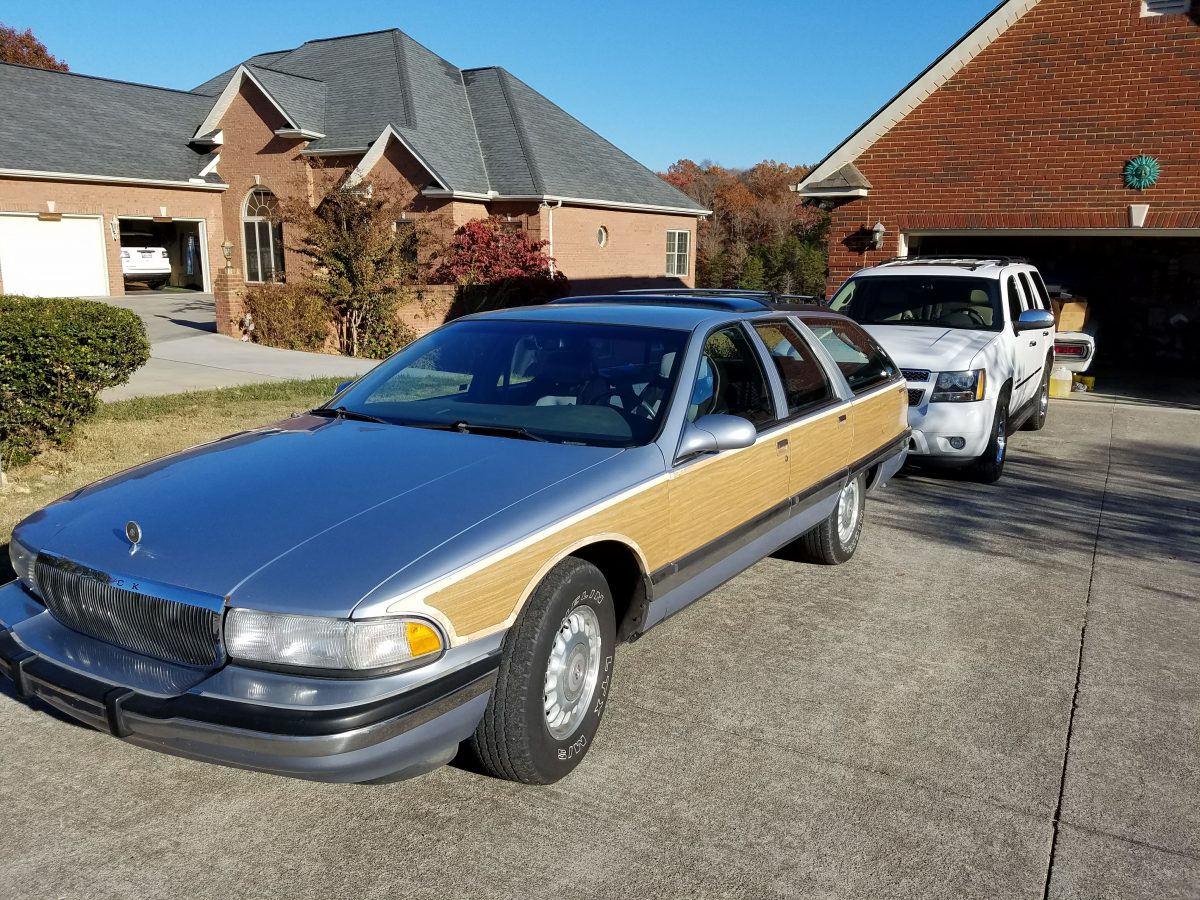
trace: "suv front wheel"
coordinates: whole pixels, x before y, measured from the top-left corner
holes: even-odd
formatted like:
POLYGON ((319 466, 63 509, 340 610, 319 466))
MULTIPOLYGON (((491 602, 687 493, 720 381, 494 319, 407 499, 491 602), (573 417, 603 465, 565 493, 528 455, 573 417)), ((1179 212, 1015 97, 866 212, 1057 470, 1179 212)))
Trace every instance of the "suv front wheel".
POLYGON ((983 452, 974 462, 973 470, 976 480, 982 483, 993 483, 999 480, 1002 475, 1007 455, 1009 400, 1009 391, 1006 387, 999 397, 988 443, 983 452))

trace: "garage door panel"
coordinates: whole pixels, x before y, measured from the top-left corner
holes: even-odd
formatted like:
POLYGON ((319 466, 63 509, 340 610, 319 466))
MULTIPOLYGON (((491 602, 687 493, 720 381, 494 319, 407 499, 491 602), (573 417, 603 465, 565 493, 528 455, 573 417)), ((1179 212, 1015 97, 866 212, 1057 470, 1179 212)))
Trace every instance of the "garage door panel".
POLYGON ((102 220, 92 217, 64 217, 57 221, 41 221, 36 216, 0 214, 0 279, 5 293, 35 296, 96 296, 109 294, 102 220))

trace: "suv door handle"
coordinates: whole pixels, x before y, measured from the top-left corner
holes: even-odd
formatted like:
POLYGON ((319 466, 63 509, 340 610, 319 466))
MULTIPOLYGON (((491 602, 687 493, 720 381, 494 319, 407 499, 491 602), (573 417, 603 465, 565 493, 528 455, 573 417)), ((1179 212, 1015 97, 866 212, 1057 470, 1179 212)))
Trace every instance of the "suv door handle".
POLYGON ((1030 341, 1029 346, 1031 347, 1035 347, 1037 346, 1037 342, 1035 341, 1030 341))

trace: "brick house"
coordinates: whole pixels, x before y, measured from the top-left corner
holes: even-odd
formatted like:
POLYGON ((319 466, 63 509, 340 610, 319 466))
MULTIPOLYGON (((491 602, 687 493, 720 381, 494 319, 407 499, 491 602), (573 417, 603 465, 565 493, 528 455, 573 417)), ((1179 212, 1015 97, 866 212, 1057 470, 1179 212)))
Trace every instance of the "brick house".
POLYGON ((1089 300, 1099 346, 1098 365, 1147 364, 1147 353, 1169 368, 1190 369, 1200 334, 1200 59, 1200 4, 1177 0, 1006 0, 824 159, 794 190, 831 210, 829 292, 857 269, 898 255, 1003 254, 1029 257, 1052 284, 1089 300), (1142 155, 1156 161, 1159 175, 1152 185, 1124 172, 1129 162, 1142 155))
POLYGON ((169 250, 172 284, 212 291, 217 295, 217 326, 232 334, 244 285, 279 279, 299 264, 274 217, 279 198, 313 191, 315 169, 403 183, 414 196, 412 217, 432 216, 444 228, 493 214, 543 240, 576 291, 661 284, 692 285, 696 220, 707 211, 501 67, 459 69, 396 29, 307 42, 297 48, 257 55, 187 92, 0 64, 0 291, 45 295, 119 295, 125 291, 120 254, 148 241, 169 250))

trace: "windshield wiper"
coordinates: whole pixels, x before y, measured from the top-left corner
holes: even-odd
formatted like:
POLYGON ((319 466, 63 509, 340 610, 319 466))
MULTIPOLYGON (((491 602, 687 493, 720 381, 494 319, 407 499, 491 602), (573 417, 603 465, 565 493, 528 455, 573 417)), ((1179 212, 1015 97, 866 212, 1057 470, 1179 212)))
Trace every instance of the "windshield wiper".
POLYGON ((325 407, 316 408, 309 411, 311 415, 321 416, 381 424, 392 424, 386 420, 349 409, 343 406, 333 408, 325 407))
POLYGON ((447 427, 465 433, 476 433, 509 436, 540 442, 551 442, 546 438, 519 426, 514 426, 483 423, 471 423, 464 421, 458 421, 447 427))

